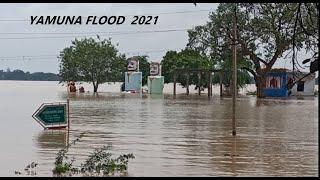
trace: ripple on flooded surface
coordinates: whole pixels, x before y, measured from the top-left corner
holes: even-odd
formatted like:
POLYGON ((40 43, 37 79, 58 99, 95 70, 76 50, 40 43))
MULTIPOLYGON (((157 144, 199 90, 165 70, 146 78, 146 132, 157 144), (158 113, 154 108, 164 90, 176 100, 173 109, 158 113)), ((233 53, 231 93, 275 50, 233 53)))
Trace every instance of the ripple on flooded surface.
MULTIPOLYGON (((70 140, 77 138, 81 133, 86 132, 81 140, 71 147, 69 156, 75 156, 79 165, 94 148, 112 143, 112 154, 117 155, 127 153, 133 153, 136 158, 129 162, 129 176, 318 176, 318 97, 311 97, 303 99, 257 99, 253 97, 242 97, 237 100, 237 137, 231 137, 231 111, 232 99, 215 96, 210 100, 206 95, 199 96, 193 95, 177 95, 176 100, 170 95, 152 96, 148 95, 111 93, 100 93, 96 95, 86 93, 70 95, 71 101, 71 123, 70 140)), ((1 89, 3 103, 0 107, 0 117, 11 121, 2 121, 7 125, 1 127, 0 141, 3 145, 0 166, 0 175, 14 176, 13 169, 23 169, 28 162, 35 161, 39 163, 37 176, 52 176, 52 170, 57 152, 67 143, 67 131, 43 131, 36 122, 32 119, 31 115, 42 102, 58 101, 65 101, 68 96, 65 92, 57 93, 55 89, 46 88, 44 92, 35 88, 27 87, 21 93, 14 89, 1 89), (15 92, 18 96, 6 96, 15 92)))

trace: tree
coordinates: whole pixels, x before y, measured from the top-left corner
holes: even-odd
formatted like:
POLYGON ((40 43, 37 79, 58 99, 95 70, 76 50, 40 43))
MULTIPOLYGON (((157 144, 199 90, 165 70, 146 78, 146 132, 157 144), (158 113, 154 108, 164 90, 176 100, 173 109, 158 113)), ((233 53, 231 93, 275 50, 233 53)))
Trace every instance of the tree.
POLYGON ((117 48, 111 43, 111 39, 105 40, 107 39, 101 40, 98 36, 98 42, 92 38, 80 40, 75 39, 70 47, 65 48, 61 51, 60 56, 60 69, 59 74, 63 81, 69 81, 69 80, 90 82, 93 84, 94 92, 97 92, 99 84, 107 82, 114 82, 120 78, 125 70, 125 63, 126 65, 125 55, 119 54, 117 48))
MULTIPOLYGON (((263 90, 265 87, 266 74, 271 70, 276 61, 283 56, 286 51, 293 47, 293 37, 295 38, 295 46, 297 50, 299 50, 304 47, 304 42, 306 42, 305 34, 300 26, 295 29, 295 37, 293 34, 295 26, 294 14, 298 4, 292 3, 242 3, 237 9, 237 41, 236 43, 239 54, 243 59, 249 59, 252 63, 253 67, 241 67, 245 69, 253 75, 256 83, 258 97, 264 97, 263 90)), ((210 14, 208 23, 202 26, 198 26, 189 32, 189 40, 188 47, 199 51, 212 57, 212 59, 221 58, 224 50, 227 48, 231 49, 232 35, 232 20, 235 4, 229 4, 221 3, 217 9, 217 11, 210 14)))
POLYGON ((59 68, 60 66, 59 75, 61 78, 60 82, 65 81, 77 80, 80 81, 82 80, 80 76, 79 75, 79 68, 76 61, 73 56, 75 55, 73 46, 71 46, 63 49, 60 53, 60 61, 59 68))
POLYGON ((143 87, 146 83, 147 84, 148 79, 147 79, 149 75, 150 69, 150 63, 149 63, 147 58, 149 57, 147 56, 138 56, 139 64, 139 71, 143 72, 142 73, 142 85, 143 87))
MULTIPOLYGON (((161 62, 162 68, 162 75, 166 77, 165 79, 165 83, 173 82, 173 72, 174 72, 176 68, 193 69, 197 69, 212 70, 212 62, 207 57, 202 55, 198 52, 194 50, 189 49, 185 49, 180 52, 172 51, 168 51, 161 62)), ((197 86, 198 84, 198 77, 197 73, 190 73, 189 81, 189 85, 193 84, 197 86)), ((178 74, 176 81, 179 83, 184 87, 186 86, 186 77, 182 74, 178 74)), ((208 77, 204 75, 203 74, 200 86, 203 87, 207 87, 207 85, 208 77)))
MULTIPOLYGON (((220 83, 220 78, 222 78, 222 83, 224 86, 227 95, 232 92, 231 91, 232 71, 232 51, 229 47, 225 46, 223 47, 222 45, 220 53, 214 54, 209 55, 208 58, 210 58, 214 65, 215 69, 220 70, 222 74, 218 73, 214 73, 213 78, 213 84, 217 84, 220 83), (222 77, 219 76, 222 75, 222 77)), ((237 75, 237 89, 243 88, 248 84, 249 84, 251 79, 249 74, 248 71, 242 69, 252 67, 252 65, 251 61, 246 58, 241 56, 242 55, 237 55, 237 68, 238 66, 237 75)))
MULTIPOLYGON (((295 25, 294 29, 296 33, 300 28, 302 30, 303 34, 302 34, 306 40, 305 44, 306 46, 307 51, 311 51, 314 57, 318 56, 319 40, 319 3, 298 3, 298 4, 295 10, 295 25)), ((296 43, 295 38, 295 32, 294 34, 293 43, 296 43)))
MULTIPOLYGON (((218 73, 214 73, 213 78, 213 84, 219 84, 220 82, 220 78, 223 78, 222 79, 222 84, 223 84, 226 91, 227 95, 231 95, 232 94, 227 94, 233 92, 231 91, 232 71, 232 59, 231 55, 232 55, 230 52, 229 57, 227 55, 225 60, 224 58, 224 61, 221 61, 219 67, 222 71, 222 77, 220 77, 220 74, 218 73)), ((246 85, 252 83, 250 82, 251 78, 249 74, 246 70, 239 68, 237 71, 237 89, 244 88, 246 85)), ((237 61, 237 66, 244 67, 250 67, 251 63, 250 61, 244 59, 240 59, 240 57, 237 61)))
MULTIPOLYGON (((292 54, 293 54, 292 58, 293 70, 295 69, 297 64, 300 68, 301 67, 297 61, 297 59, 295 55, 296 33, 297 28, 301 28, 305 35, 306 43, 305 41, 306 46, 306 50, 312 53, 314 55, 311 57, 315 58, 315 61, 311 62, 309 67, 310 73, 308 74, 311 74, 315 72, 315 71, 319 71, 319 57, 318 53, 320 45, 319 34, 319 3, 298 3, 298 6, 296 10, 295 19, 295 23, 293 37, 293 49, 292 54)), ((303 64, 310 62, 311 58, 310 58, 303 60, 303 64)), ((294 83, 292 83, 291 86, 292 87, 294 83)), ((298 80, 296 82, 300 80, 298 78, 298 80)))

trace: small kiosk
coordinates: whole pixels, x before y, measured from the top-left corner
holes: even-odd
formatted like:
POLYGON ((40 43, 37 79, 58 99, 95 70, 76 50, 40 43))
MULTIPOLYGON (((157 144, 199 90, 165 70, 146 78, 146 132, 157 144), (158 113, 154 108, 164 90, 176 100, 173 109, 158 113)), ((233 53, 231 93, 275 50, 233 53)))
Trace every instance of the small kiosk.
POLYGON ((267 73, 266 82, 266 86, 263 90, 265 96, 268 97, 279 97, 300 96, 313 96, 314 94, 315 82, 315 74, 312 74, 304 78, 301 77, 303 77, 309 73, 299 72, 295 72, 296 79, 298 79, 303 78, 295 84, 294 85, 291 90, 288 88, 288 84, 293 83, 295 79, 294 80, 293 72, 287 69, 273 69, 267 73))
POLYGON ((132 92, 137 93, 135 92, 140 92, 142 87, 142 72, 139 72, 139 61, 137 57, 133 57, 128 59, 127 72, 125 72, 125 85, 124 90, 128 92, 132 92))
POLYGON ((151 62, 150 67, 150 76, 148 76, 148 93, 151 94, 161 94, 163 93, 164 83, 164 78, 165 77, 161 76, 161 70, 160 63, 155 62, 151 62))

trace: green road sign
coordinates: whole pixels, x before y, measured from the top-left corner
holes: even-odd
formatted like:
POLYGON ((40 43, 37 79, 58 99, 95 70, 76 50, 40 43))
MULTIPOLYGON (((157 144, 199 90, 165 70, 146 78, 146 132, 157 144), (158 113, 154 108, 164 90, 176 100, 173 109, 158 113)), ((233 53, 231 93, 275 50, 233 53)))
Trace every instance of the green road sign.
POLYGON ((45 128, 56 127, 66 127, 67 125, 67 104, 63 103, 58 103, 56 104, 42 104, 34 114, 33 117, 36 120, 45 128))

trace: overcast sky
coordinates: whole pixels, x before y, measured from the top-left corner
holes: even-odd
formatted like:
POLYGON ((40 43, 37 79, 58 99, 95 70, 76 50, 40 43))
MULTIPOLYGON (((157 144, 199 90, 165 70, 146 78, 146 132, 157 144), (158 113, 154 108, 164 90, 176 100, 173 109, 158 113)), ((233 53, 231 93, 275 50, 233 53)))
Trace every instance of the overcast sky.
MULTIPOLYGON (((31 72, 49 72, 58 73, 59 69, 58 59, 56 57, 63 48, 71 45, 71 41, 76 37, 82 37, 85 35, 77 34, 6 34, 9 33, 70 33, 101 32, 105 33, 112 32, 145 31, 156 30, 156 31, 167 30, 184 30, 178 31, 136 34, 126 34, 116 35, 98 34, 104 38, 111 37, 114 44, 119 43, 118 49, 129 57, 135 55, 149 55, 149 61, 161 61, 167 50, 179 50, 184 49, 188 40, 187 31, 182 29, 190 29, 198 25, 204 25, 208 20, 208 14, 217 8, 218 4, 211 4, 197 3, 197 7, 192 3, 180 3, 176 4, 172 3, 164 4, 153 3, 147 4, 126 4, 122 3, 116 4, 86 4, 82 3, 72 4, 46 3, 26 4, 6 4, 0 3, 0 70, 12 69, 19 69, 31 72), (54 15, 63 16, 95 16, 128 15, 124 24, 120 25, 86 25, 83 21, 81 25, 30 25, 30 16, 42 16, 54 15), (148 15, 159 16, 157 24, 147 25, 130 25, 134 15, 148 15), (64 37, 62 38, 56 38, 22 39, 30 37, 49 37, 64 37), (5 38, 21 38, 19 39, 3 39, 5 38)), ((289 60, 281 60, 275 64, 275 67, 283 67, 292 68, 289 60)))

